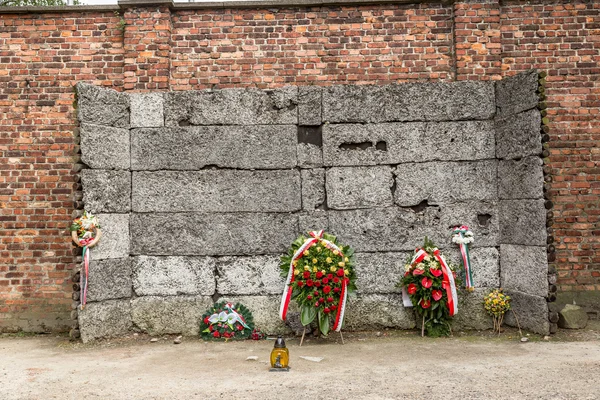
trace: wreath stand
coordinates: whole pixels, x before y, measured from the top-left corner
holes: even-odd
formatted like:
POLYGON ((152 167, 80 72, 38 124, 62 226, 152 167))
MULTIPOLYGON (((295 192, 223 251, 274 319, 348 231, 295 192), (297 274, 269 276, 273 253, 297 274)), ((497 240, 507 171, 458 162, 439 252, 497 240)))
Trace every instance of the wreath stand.
MULTIPOLYGON (((301 347, 303 343, 305 337, 306 331, 306 327, 304 327, 303 332, 301 339, 300 344, 299 346, 301 347)), ((341 330, 339 331, 342 344, 343 346, 344 344, 344 340, 343 335, 341 330)))

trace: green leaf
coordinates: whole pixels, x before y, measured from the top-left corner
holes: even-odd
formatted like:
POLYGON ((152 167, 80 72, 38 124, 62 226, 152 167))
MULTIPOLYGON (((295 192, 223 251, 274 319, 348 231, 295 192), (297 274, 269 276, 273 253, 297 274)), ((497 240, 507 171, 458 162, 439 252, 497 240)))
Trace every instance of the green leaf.
POLYGON ((322 334, 326 336, 328 335, 329 329, 329 316, 319 311, 318 314, 319 328, 322 334))
POLYGON ((210 331, 210 329, 208 328, 202 331, 204 333, 209 333, 210 331))
POLYGON ((435 302, 432 307, 432 311, 436 309, 439 305, 439 302, 435 302))
POLYGON ((309 306, 303 306, 301 310, 301 322, 303 326, 306 326, 310 324, 315 318, 317 311, 315 307, 309 306))
POLYGON ((70 226, 70 230, 71 232, 76 231, 79 229, 79 225, 75 224, 73 224, 70 226))

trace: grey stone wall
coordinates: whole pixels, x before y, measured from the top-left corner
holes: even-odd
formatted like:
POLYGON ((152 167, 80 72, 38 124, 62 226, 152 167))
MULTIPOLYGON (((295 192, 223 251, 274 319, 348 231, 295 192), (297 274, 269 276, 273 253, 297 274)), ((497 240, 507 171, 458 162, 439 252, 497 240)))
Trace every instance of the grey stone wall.
POLYGON ((483 329, 493 326, 482 307, 482 298, 491 288, 506 287, 524 307, 519 317, 525 327, 545 334, 543 285, 546 281, 545 234, 539 135, 539 113, 531 109, 527 73, 511 81, 403 84, 380 86, 288 87, 274 90, 236 89, 138 94, 123 94, 79 83, 78 88, 82 160, 90 167, 82 172, 85 209, 99 215, 105 232, 101 244, 92 251, 89 305, 79 315, 83 341, 139 330, 153 334, 170 333, 197 334, 200 316, 215 299, 242 300, 253 312, 258 326, 270 333, 286 332, 288 328, 278 318, 278 305, 284 282, 279 276, 278 258, 298 235, 310 229, 326 229, 357 250, 358 296, 350 301, 345 324, 350 330, 378 327, 409 328, 416 326, 412 309, 404 309, 396 282, 400 279, 407 256, 428 235, 459 265, 458 248, 450 242, 450 227, 467 223, 475 233, 472 255, 476 292, 462 294, 457 327, 483 329))

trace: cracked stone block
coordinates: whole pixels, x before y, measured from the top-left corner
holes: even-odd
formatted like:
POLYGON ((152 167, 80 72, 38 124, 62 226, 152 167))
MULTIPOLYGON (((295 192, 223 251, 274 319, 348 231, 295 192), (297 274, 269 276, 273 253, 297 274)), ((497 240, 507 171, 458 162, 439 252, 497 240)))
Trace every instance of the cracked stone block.
POLYGON ((504 244, 500 244, 501 266, 501 286, 506 289, 516 290, 523 293, 543 297, 547 296, 548 291, 548 283, 547 279, 548 267, 546 248, 541 246, 527 246, 504 244))
POLYGON ((322 121, 322 108, 321 104, 322 100, 322 88, 318 86, 302 86, 298 88, 298 124, 305 126, 313 126, 320 125, 322 121))
POLYGON ((411 122, 368 124, 327 124, 323 126, 323 158, 325 166, 344 166, 390 164, 431 161, 449 161, 491 159, 495 157, 495 136, 494 121, 426 122, 411 122))
POLYGON ((167 257, 140 256, 133 258, 132 266, 133 274, 133 287, 137 296, 162 296, 195 295, 213 296, 216 286, 214 273, 216 266, 215 259, 208 257, 167 256, 167 257))
MULTIPOLYGON (((471 244, 469 248, 472 277, 475 288, 496 288, 500 287, 500 256, 498 250, 494 247, 478 247, 478 238, 475 236, 475 244, 471 244)), ((444 249, 443 253, 447 261, 452 263, 458 267, 457 272, 463 281, 465 272, 461 254, 458 245, 454 244, 452 246, 444 249)))
POLYGON ((490 82, 466 82, 457 82, 410 83, 387 85, 337 85, 323 88, 323 120, 332 123, 370 123, 408 121, 445 121, 468 120, 483 120, 493 118, 496 108, 495 104, 494 85, 490 82))
POLYGON ((324 169, 305 169, 301 171, 302 189, 302 210, 312 211, 324 205, 325 199, 325 173, 324 169))
POLYGON ((400 294, 369 294, 367 295, 361 295, 354 299, 350 298, 348 302, 342 327, 342 329, 353 330, 371 330, 374 328, 385 328, 412 329, 416 326, 414 314, 412 308, 406 308, 402 306, 402 298, 400 294))
POLYGON ((352 209, 361 208, 384 207, 393 205, 392 188, 394 180, 391 167, 387 166, 374 166, 372 167, 335 167, 327 170, 326 175, 327 203, 328 207, 334 209, 352 209))
POLYGON ((112 299, 130 298, 132 294, 131 265, 129 257, 121 259, 109 259, 98 261, 91 261, 89 267, 88 295, 86 299, 90 302, 94 302, 112 299))
POLYGON ((542 159, 538 157, 526 157, 520 160, 500 160, 498 167, 498 194, 500 199, 539 199, 543 198, 543 185, 544 179, 542 167, 543 163, 542 159))
POLYGON ((544 205, 544 199, 538 200, 503 200, 499 202, 500 208, 500 217, 501 243, 506 244, 517 244, 533 246, 545 246, 547 241, 546 222, 546 211, 544 205))
POLYGON ((540 130, 541 126, 541 117, 538 110, 531 110, 502 119, 496 119, 495 123, 496 137, 496 157, 503 159, 516 159, 528 156, 539 156, 542 152, 542 147, 540 130))
POLYGON ((122 128, 129 128, 129 108, 130 104, 128 95, 111 89, 107 89, 80 82, 76 85, 77 99, 77 114, 79 122, 84 123, 122 128))
POLYGON ((140 128, 159 127, 164 126, 164 119, 163 106, 164 102, 163 93, 132 93, 130 96, 131 118, 130 124, 132 128, 140 128))
POLYGON ((452 328, 455 330, 462 330, 471 329, 478 330, 493 329, 493 319, 487 312, 484 307, 484 297, 492 291, 492 288, 477 288, 470 292, 463 290, 458 290, 458 312, 452 319, 452 328))
POLYGON ((113 259, 124 258, 128 256, 130 247, 129 224, 129 214, 96 214, 101 227, 102 235, 101 239, 96 246, 90 249, 90 259, 94 260, 113 259))
POLYGON ((281 213, 249 213, 221 214, 217 213, 169 214, 153 213, 155 214, 133 214, 131 226, 132 244, 132 253, 136 255, 231 255, 282 254, 296 238, 298 230, 298 216, 281 213))
POLYGON ((200 171, 177 171, 133 172, 132 196, 133 210, 137 212, 178 212, 189 211, 212 212, 289 212, 301 210, 301 196, 300 173, 296 170, 251 171, 235 170, 204 170, 200 171))
POLYGON ((306 235, 308 233, 306 232, 323 230, 328 231, 329 227, 328 215, 327 211, 316 211, 312 212, 302 213, 298 215, 299 221, 299 228, 298 235, 302 234, 306 235))
POLYGON ((511 77, 505 78, 495 83, 496 87, 496 99, 497 115, 500 117, 511 115, 537 107, 539 100, 537 93, 539 76, 537 71, 530 70, 511 77))
POLYGON ((254 321, 256 327, 260 328, 262 332, 269 335, 290 333, 291 329, 279 317, 279 311, 281 300, 281 295, 259 296, 232 296, 223 296, 217 301, 225 301, 235 303, 240 302, 249 309, 252 313, 254 321))
POLYGON ((221 257, 217 259, 217 292, 222 295, 258 295, 281 294, 285 286, 285 279, 281 277, 279 268, 280 260, 280 256, 254 256, 252 257, 221 257))
POLYGON ((206 125, 271 125, 298 124, 298 88, 293 85, 279 89, 268 90, 250 89, 234 89, 167 92, 165 96, 165 126, 206 125))
POLYGON ((434 204, 445 203, 468 200, 492 200, 497 198, 497 161, 493 160, 466 162, 434 162, 407 164, 398 165, 394 172, 396 179, 395 202, 401 206, 414 206, 424 201, 434 204))
POLYGON ((116 337, 127 334, 133 327, 131 317, 131 311, 130 300, 109 300, 101 302, 88 304, 84 309, 79 311, 78 316, 82 341, 85 343, 98 339, 116 337))
POLYGON ((198 335, 202 316, 213 303, 211 297, 205 296, 175 296, 165 297, 150 296, 146 297, 141 297, 131 300, 131 317, 134 324, 142 331, 151 335, 178 334, 193 336, 198 335))
POLYGON ((323 159, 322 150, 319 146, 312 144, 302 143, 298 143, 297 150, 298 166, 302 168, 318 168, 323 166, 323 159))
POLYGON ((523 329, 543 335, 549 335, 548 304, 544 297, 535 296, 512 290, 505 290, 504 292, 511 297, 511 310, 505 314, 504 322, 506 325, 515 327, 519 326, 523 329), (517 316, 515 319, 515 312, 517 316))
POLYGON ((97 213, 125 213, 130 211, 131 207, 131 175, 130 171, 98 170, 85 169, 81 171, 81 180, 83 188, 83 201, 88 212, 97 213))
POLYGON ((357 278, 356 284, 358 293, 363 294, 373 294, 378 293, 382 294, 393 293, 401 293, 401 288, 396 286, 402 278, 405 272, 404 266, 407 262, 409 257, 412 257, 412 252, 402 252, 382 253, 355 253, 355 270, 357 278))
POLYGON ((130 145, 129 130, 125 129, 82 123, 80 129, 81 143, 81 161, 91 168, 108 170, 113 169, 129 170, 130 166, 130 145))
POLYGON ((293 125, 253 125, 251 126, 210 126, 133 129, 131 135, 131 165, 133 170, 192 170, 212 166, 223 168, 252 169, 285 169, 297 167, 297 127, 293 125))

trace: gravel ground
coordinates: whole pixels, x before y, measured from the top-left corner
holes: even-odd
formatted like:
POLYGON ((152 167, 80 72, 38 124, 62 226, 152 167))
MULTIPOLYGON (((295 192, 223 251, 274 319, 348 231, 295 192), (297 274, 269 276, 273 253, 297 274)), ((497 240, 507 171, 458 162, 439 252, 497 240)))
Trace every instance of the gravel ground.
POLYGON ((517 331, 506 331, 498 339, 488 332, 464 334, 444 339, 421 338, 414 332, 394 332, 345 334, 345 345, 339 343, 339 336, 332 333, 328 339, 312 338, 301 347, 295 337, 287 340, 291 355, 291 371, 287 373, 269 373, 267 360, 274 341, 225 343, 217 342, 204 342, 195 338, 184 338, 182 344, 173 344, 173 337, 164 337, 153 343, 143 335, 86 345, 71 342, 65 337, 34 336, 30 337, 0 336, 0 399, 270 399, 467 399, 600 399, 600 324, 596 322, 595 329, 575 332, 564 332, 546 339, 531 334, 527 343, 521 342, 517 331), (307 361, 299 356, 325 357, 321 362, 307 361), (258 361, 246 361, 247 356, 258 356, 258 361))

